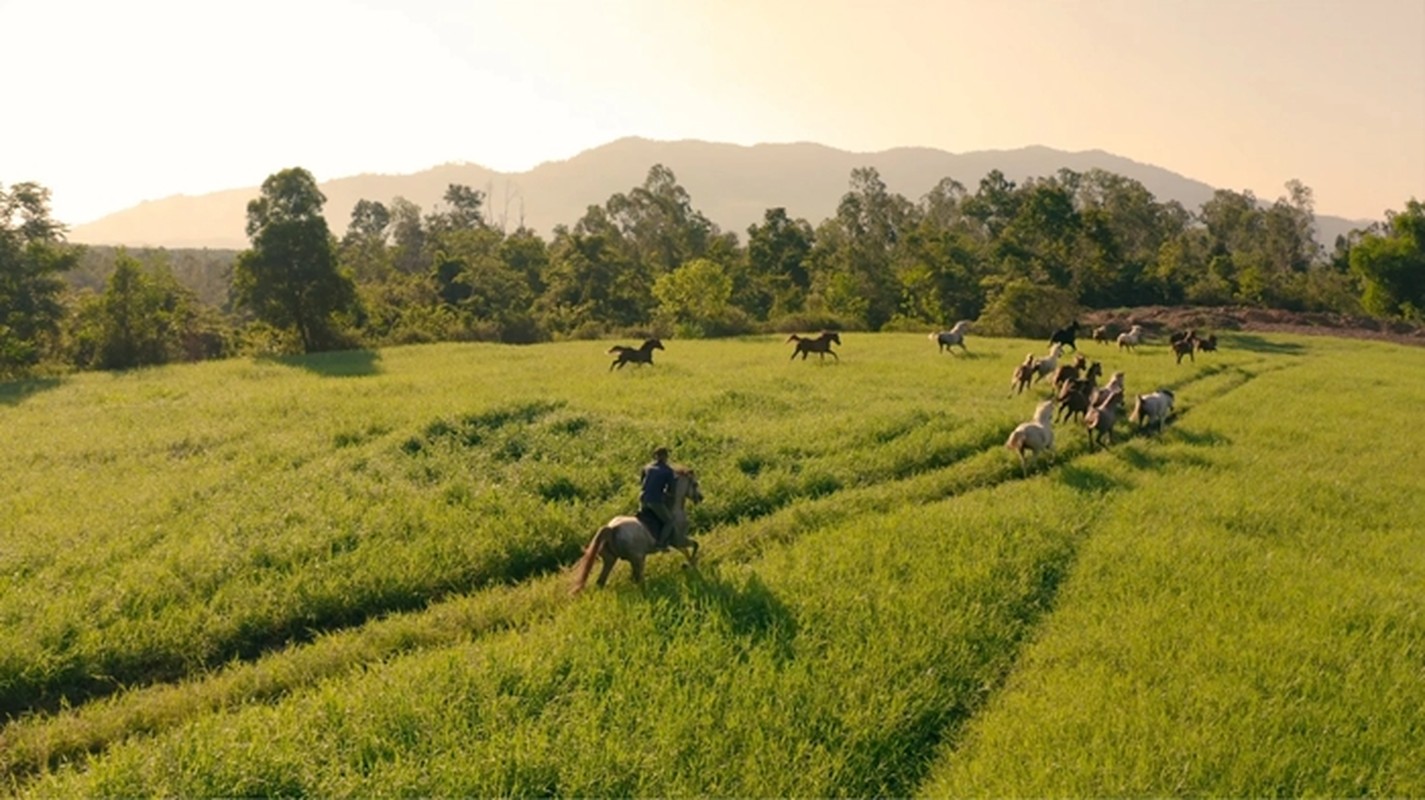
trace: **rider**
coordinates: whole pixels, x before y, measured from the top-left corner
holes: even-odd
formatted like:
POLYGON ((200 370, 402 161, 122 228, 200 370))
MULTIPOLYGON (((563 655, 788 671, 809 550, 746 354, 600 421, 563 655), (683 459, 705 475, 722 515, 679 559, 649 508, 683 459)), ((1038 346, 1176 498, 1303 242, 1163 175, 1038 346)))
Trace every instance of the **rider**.
POLYGON ((675 473, 667 463, 668 449, 660 446, 653 451, 654 461, 645 466, 642 471, 641 512, 647 511, 661 521, 661 530, 652 531, 657 546, 662 547, 670 540, 673 532, 673 517, 669 501, 675 482, 675 473))

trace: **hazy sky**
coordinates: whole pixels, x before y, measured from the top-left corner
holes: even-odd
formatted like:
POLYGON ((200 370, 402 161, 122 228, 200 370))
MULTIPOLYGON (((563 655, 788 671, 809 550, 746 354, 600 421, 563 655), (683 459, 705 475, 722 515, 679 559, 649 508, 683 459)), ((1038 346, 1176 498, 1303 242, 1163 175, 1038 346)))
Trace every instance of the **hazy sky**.
POLYGON ((52 188, 55 217, 75 225, 148 199, 256 185, 277 169, 302 165, 324 180, 367 172, 411 172, 455 160, 516 172, 630 135, 739 143, 811 141, 858 152, 921 145, 956 152, 1042 145, 1069 150, 1100 149, 1272 200, 1293 177, 1314 188, 1319 213, 1374 219, 1425 193, 1425 0, 861 0, 276 0, 0 0, 0 53, 5 72, 0 134, 0 184, 32 179, 52 188))

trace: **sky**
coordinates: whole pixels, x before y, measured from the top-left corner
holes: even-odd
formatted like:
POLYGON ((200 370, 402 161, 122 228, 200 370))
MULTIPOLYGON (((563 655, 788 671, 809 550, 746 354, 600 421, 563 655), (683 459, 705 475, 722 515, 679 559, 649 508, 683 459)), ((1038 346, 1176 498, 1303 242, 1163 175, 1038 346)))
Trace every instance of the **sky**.
POLYGON ((1270 201, 1294 178, 1314 190, 1317 213, 1372 220, 1425 194, 1425 0, 559 0, 0 0, 0 185, 33 180, 51 189, 53 218, 74 226, 151 199, 253 186, 282 168, 302 165, 322 181, 364 173, 409 173, 450 162, 472 162, 505 172, 524 171, 627 136, 734 143, 813 142, 862 153, 912 145, 961 152, 1041 145, 1072 151, 1100 149, 1270 201))

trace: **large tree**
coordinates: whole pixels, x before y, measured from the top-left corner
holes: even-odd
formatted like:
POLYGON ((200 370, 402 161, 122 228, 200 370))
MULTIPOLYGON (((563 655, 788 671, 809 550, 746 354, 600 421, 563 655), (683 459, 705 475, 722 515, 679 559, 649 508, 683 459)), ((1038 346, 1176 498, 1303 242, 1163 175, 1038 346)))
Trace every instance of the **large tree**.
POLYGON ((332 323, 334 314, 355 309, 356 294, 351 279, 338 270, 333 240, 321 209, 326 199, 312 175, 303 168, 289 168, 269 176, 261 186, 261 195, 247 205, 247 232, 253 247, 240 255, 235 266, 234 289, 239 304, 251 310, 258 318, 281 329, 295 329, 306 353, 332 346, 336 342, 332 323))
POLYGON ((30 367, 39 360, 47 343, 57 332, 64 310, 58 299, 64 285, 59 275, 77 262, 77 254, 63 243, 64 226, 49 217, 49 190, 34 182, 14 184, 8 192, 0 183, 0 375, 30 367))

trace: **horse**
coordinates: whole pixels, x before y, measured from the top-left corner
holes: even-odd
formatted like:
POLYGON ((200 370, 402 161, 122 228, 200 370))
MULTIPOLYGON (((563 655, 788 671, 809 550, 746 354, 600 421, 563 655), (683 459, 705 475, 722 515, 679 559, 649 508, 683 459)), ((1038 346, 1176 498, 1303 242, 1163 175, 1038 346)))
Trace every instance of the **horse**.
POLYGON ((1157 432, 1161 433, 1165 419, 1172 414, 1175 398, 1172 391, 1164 389, 1145 395, 1138 395, 1130 419, 1141 430, 1151 425, 1156 425, 1157 432))
POLYGON ((1059 411, 1054 421, 1070 421, 1077 417, 1085 415, 1092 406, 1091 401, 1097 391, 1096 382, 1102 371, 1100 362, 1094 362, 1085 372, 1084 377, 1066 381, 1059 387, 1057 396, 1059 411))
POLYGON ((1135 324, 1127 331, 1118 335, 1116 340, 1120 350, 1127 348, 1132 352, 1141 341, 1143 336, 1143 330, 1140 325, 1135 324))
POLYGON ((1051 381, 1056 392, 1060 389, 1061 385, 1067 381, 1080 379, 1081 374, 1087 367, 1087 361, 1084 355, 1077 354, 1073 363, 1067 364, 1061 364, 1054 370, 1051 381))
MULTIPOLYGON (((601 558, 604 565, 595 583, 602 588, 619 558, 631 563, 633 581, 638 584, 642 582, 646 556, 662 550, 657 545, 650 525, 637 516, 624 515, 614 517, 593 536, 575 569, 572 593, 577 593, 584 588, 595 560, 601 558)), ((697 566, 698 543, 689 537, 685 501, 697 503, 703 499, 693 470, 675 467, 675 482, 670 506, 673 518, 673 532, 667 546, 676 549, 684 555, 688 568, 697 566)))
POLYGON ((653 365, 652 351, 665 349, 661 341, 656 338, 651 338, 644 341, 640 347, 636 348, 620 345, 615 345, 606 352, 610 354, 617 354, 616 359, 611 363, 610 372, 616 367, 621 369, 626 363, 645 364, 653 365))
POLYGON ((958 322, 948 330, 930 334, 929 338, 938 342, 940 353, 949 350, 958 344, 967 354, 968 350, 964 342, 964 336, 971 324, 967 319, 958 322))
POLYGON ((1080 325, 1075 319, 1067 326, 1053 332, 1048 342, 1052 346, 1056 344, 1064 345, 1071 348, 1076 352, 1077 348, 1075 343, 1076 337, 1080 325))
POLYGON ((1105 344, 1109 343, 1113 335, 1110 325, 1105 324, 1094 328, 1092 333, 1093 339, 1096 343, 1105 344))
POLYGON ((1034 420, 1019 424, 1010 435, 1004 446, 1018 453, 1023 473, 1027 478, 1028 470, 1025 453, 1029 451, 1033 460, 1037 461, 1038 455, 1041 451, 1052 450, 1054 439, 1052 424, 1055 403, 1052 399, 1038 403, 1034 420))
POLYGON ((1033 366, 1035 374, 1033 380, 1036 384, 1041 379, 1052 374, 1056 368, 1063 349, 1063 343, 1056 343, 1051 348, 1050 352, 1045 358, 1036 360, 1033 366))
POLYGON ((1014 369, 1009 397, 1022 392, 1030 386, 1031 380, 1035 374, 1035 357, 1033 353, 1029 353, 1023 362, 1014 369))
POLYGON ((1199 341, 1194 331, 1190 331, 1186 336, 1179 338, 1175 338, 1171 343, 1171 347, 1176 358, 1176 363, 1181 364, 1181 358, 1185 355, 1189 357, 1191 362, 1195 362, 1194 352, 1197 348, 1199 341))
POLYGON ((838 333, 831 331, 825 331, 815 338, 809 337, 803 337, 793 333, 787 341, 797 343, 791 358, 794 361, 799 353, 805 361, 809 353, 817 353, 823 362, 826 354, 831 354, 839 363, 839 356, 830 348, 833 343, 838 345, 842 344, 838 333))
POLYGON ((1101 447, 1107 446, 1103 439, 1108 438, 1107 444, 1112 444, 1113 440, 1112 430, 1123 407, 1123 393, 1119 390, 1113 390, 1099 400, 1086 414, 1084 420, 1088 435, 1088 446, 1091 453, 1096 443, 1101 447))

